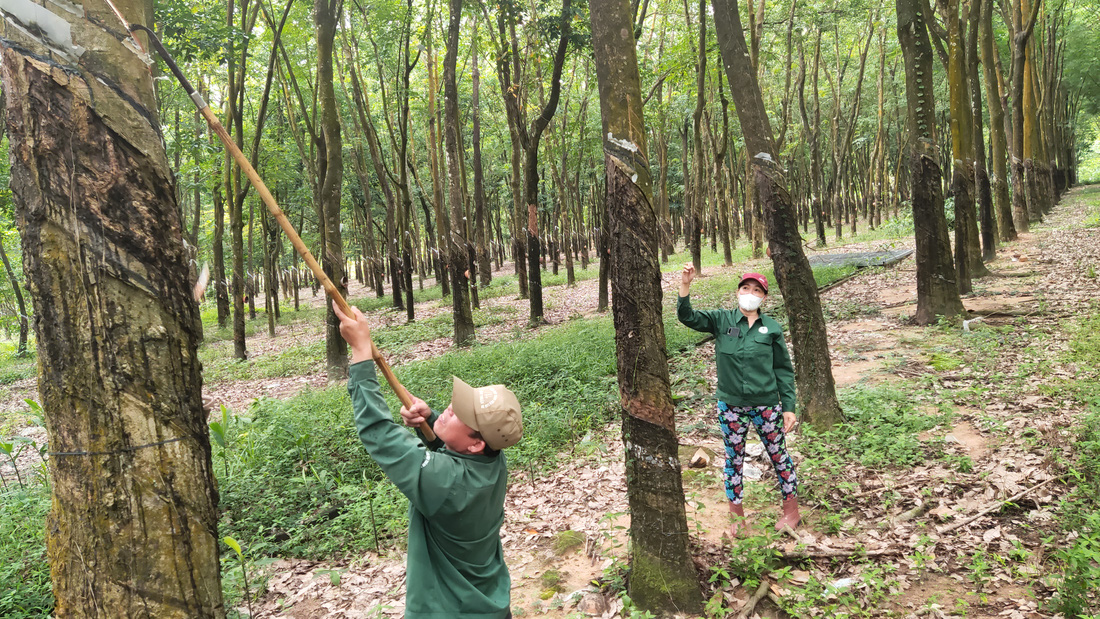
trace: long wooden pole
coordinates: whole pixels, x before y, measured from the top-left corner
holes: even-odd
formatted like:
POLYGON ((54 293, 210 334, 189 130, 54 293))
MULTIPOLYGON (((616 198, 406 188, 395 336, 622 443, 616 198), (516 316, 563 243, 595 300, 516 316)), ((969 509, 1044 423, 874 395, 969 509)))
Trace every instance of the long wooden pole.
MULTIPOLYGON (((154 32, 145 26, 128 23, 108 0, 123 25, 132 35, 137 29, 147 33, 152 44, 190 97, 210 127, 218 136, 234 160, 245 174, 294 247, 328 294, 345 314, 353 315, 351 307, 310 252, 255 169, 234 142, 201 95, 192 86, 154 32)), ((405 408, 411 408, 413 404, 411 396, 398 380, 379 349, 375 345, 372 338, 371 345, 372 357, 378 368, 405 408)), ((437 437, 426 421, 419 425, 420 431, 429 442, 437 437)))

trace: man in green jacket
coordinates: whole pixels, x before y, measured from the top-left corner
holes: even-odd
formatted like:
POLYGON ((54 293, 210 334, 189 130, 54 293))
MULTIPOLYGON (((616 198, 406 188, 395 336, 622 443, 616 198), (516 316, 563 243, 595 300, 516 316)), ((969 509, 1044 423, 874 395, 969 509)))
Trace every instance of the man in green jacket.
POLYGON ((507 483, 506 459, 501 450, 518 442, 522 436, 521 408, 514 394, 500 384, 474 389, 455 376, 451 404, 442 414, 434 412, 418 397, 410 408, 402 407, 401 414, 406 424, 414 427, 426 420, 438 437, 427 445, 396 424, 381 394, 371 357, 370 328, 363 314, 356 308, 349 317, 334 305, 341 333, 353 351, 348 382, 358 434, 368 453, 410 502, 405 619, 510 619, 510 577, 504 559, 500 536, 507 483))

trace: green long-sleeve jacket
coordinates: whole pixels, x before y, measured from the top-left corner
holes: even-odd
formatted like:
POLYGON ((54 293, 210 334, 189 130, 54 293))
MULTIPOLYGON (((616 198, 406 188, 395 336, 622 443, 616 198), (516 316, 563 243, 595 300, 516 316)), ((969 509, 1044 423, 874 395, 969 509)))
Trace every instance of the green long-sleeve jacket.
POLYGON ((739 309, 697 311, 692 308, 689 297, 678 297, 677 316, 681 323, 695 330, 715 335, 717 379, 717 398, 731 406, 773 406, 781 403, 784 412, 796 412, 796 403, 793 368, 780 325, 773 319, 763 314, 749 328, 747 319, 739 309))
MULTIPOLYGON (((510 603, 510 578, 503 556, 500 529, 503 521, 507 474, 505 456, 462 455, 446 450, 438 439, 428 447, 393 420, 392 414, 381 395, 373 363, 365 361, 351 365, 348 385, 358 434, 367 451, 389 478, 410 501, 407 568, 406 619, 501 619, 508 615, 510 603)), ((433 413, 428 423, 433 425, 439 414, 433 413)))

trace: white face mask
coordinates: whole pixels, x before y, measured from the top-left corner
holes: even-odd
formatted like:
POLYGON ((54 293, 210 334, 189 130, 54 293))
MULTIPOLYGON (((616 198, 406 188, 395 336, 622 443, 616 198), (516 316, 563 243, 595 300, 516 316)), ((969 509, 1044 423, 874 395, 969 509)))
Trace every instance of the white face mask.
POLYGON ((763 301, 763 298, 750 293, 748 294, 739 294, 738 297, 739 305, 742 311, 751 312, 758 310, 763 301))

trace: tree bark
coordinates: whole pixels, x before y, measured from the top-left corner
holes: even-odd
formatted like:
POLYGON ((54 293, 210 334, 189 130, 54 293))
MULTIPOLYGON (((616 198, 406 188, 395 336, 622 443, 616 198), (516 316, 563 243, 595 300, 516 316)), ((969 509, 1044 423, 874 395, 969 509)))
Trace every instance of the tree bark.
MULTIPOLYGON (((325 272, 342 296, 346 297, 345 265, 341 227, 341 203, 343 172, 342 143, 339 112, 336 105, 334 83, 333 54, 336 29, 342 14, 342 0, 316 0, 314 8, 315 31, 317 46, 317 83, 324 148, 318 151, 318 170, 322 172, 320 182, 320 202, 323 219, 323 251, 322 262, 325 272)), ((326 303, 326 363, 329 381, 341 380, 347 377, 348 364, 347 345, 339 331, 339 321, 330 303, 326 303)))
POLYGON ((473 127, 472 141, 473 157, 472 161, 474 181, 475 228, 476 256, 481 286, 488 286, 492 280, 491 258, 487 236, 487 216, 481 144, 480 86, 479 53, 480 42, 476 35, 477 29, 475 25, 475 41, 472 53, 472 104, 471 108, 473 127))
POLYGON ((788 313, 794 354, 798 404, 804 419, 818 428, 828 429, 843 418, 835 393, 826 329, 816 284, 798 232, 797 220, 782 168, 776 158, 774 140, 758 82, 750 61, 736 6, 729 0, 712 0, 717 37, 745 141, 747 155, 751 161, 754 182, 763 208, 768 241, 775 273, 788 313))
POLYGON ((651 200, 651 180, 645 137, 640 82, 627 0, 590 0, 594 52, 601 105, 603 146, 606 168, 608 209, 611 226, 613 306, 619 387, 622 412, 629 502, 631 513, 630 596, 643 610, 699 614, 702 609, 702 597, 688 545, 688 534, 675 425, 675 409, 671 396, 661 304, 661 279, 656 211, 651 200))
POLYGON ((563 0, 560 27, 560 38, 553 62, 550 97, 537 118, 533 121, 530 129, 526 132, 527 142, 524 148, 524 202, 526 206, 527 222, 526 228, 528 268, 528 287, 530 298, 530 308, 529 325, 534 326, 545 323, 540 267, 539 262, 540 244, 538 220, 538 186, 539 182, 538 163, 538 148, 542 134, 555 114, 561 91, 561 76, 570 35, 572 18, 571 8, 571 0, 563 0))
POLYGON ((982 259, 988 261, 996 258, 996 224, 992 201, 992 190, 987 167, 985 146, 981 80, 979 69, 978 45, 981 19, 981 11, 985 0, 970 0, 964 9, 969 21, 966 37, 966 69, 970 97, 974 154, 975 192, 981 237, 982 259))
POLYGON ((1003 93, 1000 86, 999 63, 995 61, 997 55, 993 42, 992 13, 995 5, 992 0, 983 0, 981 11, 980 39, 983 74, 986 90, 990 122, 989 130, 991 147, 991 188, 997 223, 996 227, 1001 241, 1008 242, 1015 240, 1017 235, 1012 216, 1012 204, 1010 200, 1007 163, 1008 159, 1008 145, 1005 127, 1005 111, 1002 102, 1003 93))
POLYGON ((918 325, 934 324, 937 316, 955 317, 964 313, 952 260, 949 235, 943 210, 943 199, 939 155, 936 143, 934 87, 932 76, 933 52, 918 0, 897 0, 898 36, 904 59, 908 114, 910 154, 909 168, 912 206, 915 231, 917 274, 917 310, 914 319, 918 325))
POLYGON ((1010 98, 1012 102, 1012 195, 1013 221, 1018 232, 1028 232, 1031 219, 1038 220, 1041 216, 1041 210, 1034 200, 1028 200, 1029 185, 1025 177, 1026 160, 1028 153, 1025 143, 1025 136, 1030 132, 1026 114, 1033 111, 1029 105, 1025 105, 1025 75, 1027 68, 1028 42, 1034 28, 1041 1, 1037 0, 1031 5, 1030 17, 1023 15, 1026 6, 1019 0, 1014 3, 1014 25, 1012 39, 1012 79, 1010 91, 1010 98))
POLYGON ((966 47, 963 40, 963 21, 960 17, 960 0, 940 0, 940 6, 946 17, 948 41, 948 77, 952 150, 952 175, 951 184, 954 197, 955 223, 955 261, 957 285, 960 294, 970 293, 973 288, 972 279, 988 275, 988 271, 982 262, 976 213, 976 193, 974 163, 976 159, 974 136, 974 123, 969 84, 969 75, 966 58, 966 47))
MULTIPOLYGON (((63 10, 48 14, 49 21, 71 27, 71 41, 41 40, 52 35, 32 25, 47 16, 9 13, 10 3, 0 10, 0 65, 7 104, 12 163, 12 187, 23 244, 24 264, 34 309, 39 361, 39 396, 45 410, 50 449, 52 508, 45 530, 57 618, 99 618, 128 617, 187 618, 224 617, 218 559, 217 504, 207 426, 201 400, 201 368, 196 355, 202 327, 191 290, 176 194, 159 127, 152 75, 148 66, 118 38, 121 28, 108 6, 95 1, 78 13, 63 10)), ((153 24, 151 0, 117 0, 116 5, 134 23, 153 24)))
POLYGON ((467 346, 473 343, 474 332, 469 283, 465 273, 469 272, 468 264, 467 232, 460 153, 458 97, 456 71, 462 12, 462 0, 449 0, 450 12, 447 43, 443 74, 445 97, 445 115, 444 130, 446 142, 449 189, 448 193, 451 215, 450 237, 440 240, 440 248, 446 248, 452 279, 452 306, 454 325, 454 345, 467 346))

